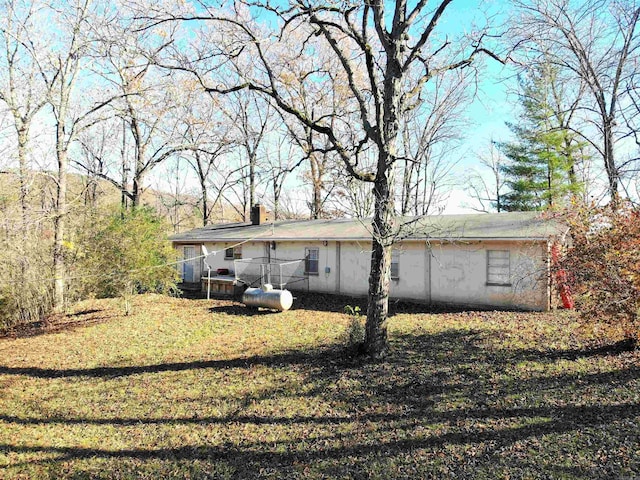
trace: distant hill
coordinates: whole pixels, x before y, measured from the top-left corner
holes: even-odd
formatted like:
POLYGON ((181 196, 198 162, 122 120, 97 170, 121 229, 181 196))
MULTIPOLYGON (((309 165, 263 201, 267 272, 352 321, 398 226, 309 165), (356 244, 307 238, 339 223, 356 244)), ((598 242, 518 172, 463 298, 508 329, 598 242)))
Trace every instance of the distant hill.
MULTIPOLYGON (((68 173, 68 199, 70 216, 76 216, 87 212, 89 208, 106 211, 118 209, 122 202, 122 194, 113 184, 108 181, 76 173, 68 173)), ((198 227, 203 224, 197 196, 187 194, 175 195, 170 193, 147 188, 141 198, 141 205, 152 207, 159 215, 165 218, 170 228, 167 233, 176 233, 198 227)), ((56 194, 56 184, 55 173, 44 171, 32 171, 29 176, 27 201, 29 217, 36 221, 46 220, 54 210, 56 194)), ((16 171, 4 170, 0 172, 0 211, 9 222, 20 218, 21 212, 19 201, 20 195, 19 178, 16 171)), ((240 220, 232 207, 226 207, 223 220, 219 207, 212 217, 214 222, 240 220)))

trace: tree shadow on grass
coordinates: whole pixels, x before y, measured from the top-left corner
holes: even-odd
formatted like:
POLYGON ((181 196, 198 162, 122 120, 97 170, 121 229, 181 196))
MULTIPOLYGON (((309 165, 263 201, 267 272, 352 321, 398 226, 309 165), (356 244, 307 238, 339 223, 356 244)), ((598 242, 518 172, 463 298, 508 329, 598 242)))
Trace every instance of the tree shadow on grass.
MULTIPOLYGON (((528 469, 531 478, 547 478, 550 471, 585 478, 616 478, 623 470, 612 460, 596 460, 589 466, 566 468, 550 449, 556 439, 571 436, 588 439, 582 451, 569 453, 589 458, 605 447, 613 451, 624 438, 638 437, 640 406, 635 398, 610 396, 611 386, 624 387, 640 380, 640 368, 633 366, 606 371, 595 370, 539 371, 517 373, 515 364, 545 352, 487 347, 486 336, 491 334, 480 330, 450 330, 434 334, 392 336, 392 354, 381 362, 347 357, 338 347, 235 359, 84 369, 0 368, 0 374, 31 376, 37 378, 80 377, 110 377, 203 369, 249 369, 255 365, 294 369, 304 377, 303 386, 292 387, 293 392, 274 390, 264 393, 269 405, 278 405, 285 395, 306 395, 332 407, 333 414, 303 414, 262 406, 259 414, 241 410, 235 414, 200 417, 181 416, 89 418, 57 415, 40 417, 0 416, 0 422, 22 425, 134 426, 139 425, 183 426, 196 425, 242 432, 268 427, 274 432, 274 438, 231 436, 218 445, 204 444, 115 449, 72 446, 51 446, 3 443, 0 452, 55 455, 55 463, 96 457, 115 461, 113 469, 125 462, 179 462, 200 461, 228 465, 238 478, 259 478, 266 468, 278 477, 304 477, 304 467, 312 467, 323 476, 367 478, 374 462, 387 461, 416 471, 415 477, 446 478, 431 465, 444 462, 450 470, 470 479, 478 468, 498 474, 496 464, 528 469), (508 453, 517 442, 532 442, 518 457, 511 460, 508 453), (600 431, 610 445, 592 439, 600 431), (482 452, 478 459, 467 454, 470 448, 482 452), (314 431, 310 438, 303 432, 314 431)), ((637 458, 628 468, 640 468, 637 458)))
POLYGON ((403 413, 368 413, 363 415, 355 414, 336 416, 308 416, 245 415, 170 417, 143 418, 139 417, 110 417, 102 418, 53 416, 45 417, 24 417, 8 415, 0 415, 0 422, 23 425, 91 425, 126 426, 149 425, 222 425, 237 424, 258 426, 263 425, 286 426, 321 425, 338 426, 358 421, 375 422, 397 422, 411 420, 418 420, 430 423, 457 422, 469 419, 482 420, 524 418, 533 419, 542 417, 557 423, 577 426, 586 425, 598 425, 614 419, 624 419, 640 416, 640 403, 626 403, 621 405, 587 405, 559 407, 554 406, 501 408, 490 407, 457 409, 449 411, 440 411, 435 409, 421 410, 411 414, 403 413))
POLYGON ((615 356, 628 352, 632 352, 638 348, 637 340, 633 339, 624 339, 613 343, 596 346, 590 346, 581 348, 569 349, 531 349, 518 351, 518 355, 524 359, 539 360, 548 360, 552 361, 564 359, 565 360, 576 360, 585 358, 615 356))
POLYGON ((75 320, 68 320, 68 318, 79 317, 100 312, 100 310, 87 310, 87 311, 75 313, 65 317, 61 320, 55 320, 37 321, 16 326, 4 332, 0 332, 0 338, 4 337, 9 338, 27 338, 63 332, 70 332, 90 326, 105 323, 115 317, 112 315, 105 315, 97 316, 75 320))
POLYGON ((72 317, 76 317, 98 313, 102 310, 96 309, 86 309, 80 311, 68 314, 67 316, 72 317))
MULTIPOLYGON (((334 429, 302 450, 296 444, 299 439, 225 443, 221 445, 187 445, 176 447, 111 449, 70 446, 53 446, 0 444, 0 452, 55 455, 56 462, 93 458, 146 461, 157 460, 227 462, 241 478, 259 478, 262 470, 268 467, 285 474, 293 468, 323 462, 341 477, 355 470, 363 472, 371 461, 386 458, 411 463, 411 456, 420 450, 428 452, 451 452, 453 447, 482 446, 490 445, 489 455, 484 461, 492 463, 491 454, 511 445, 534 437, 540 439, 546 436, 570 433, 585 428, 603 428, 613 420, 632 421, 640 416, 640 405, 621 405, 542 408, 523 412, 518 409, 474 412, 468 411, 443 413, 434 419, 424 417, 424 421, 457 423, 472 418, 476 420, 547 417, 534 422, 522 423, 491 429, 483 428, 481 424, 475 427, 454 428, 412 438, 399 438, 391 434, 403 425, 396 422, 386 431, 375 432, 380 439, 377 443, 370 438, 353 436, 334 429)), ((574 474, 589 474, 589 478, 598 478, 611 468, 601 464, 601 470, 595 471, 577 467, 572 468, 574 474)), ((527 456, 532 468, 538 471, 540 478, 548 478, 548 467, 534 464, 537 457, 527 456)), ((366 417, 360 421, 370 424, 379 420, 366 417)), ((560 464, 557 469, 567 471, 560 464)), ((481 465, 472 465, 473 470, 481 465)), ((458 465, 462 469, 470 466, 458 465)))
POLYGON ((10 367, 0 365, 0 374, 9 375, 21 375, 46 379, 69 377, 91 377, 108 378, 129 376, 133 375, 205 369, 249 368, 256 365, 271 366, 289 366, 303 364, 314 364, 321 358, 325 357, 336 350, 309 350, 305 351, 294 351, 270 355, 246 357, 239 357, 234 359, 163 363, 159 364, 123 366, 113 367, 108 366, 102 367, 67 369, 54 369, 35 367, 10 367))
POLYGON ((209 312, 229 315, 234 316, 266 316, 279 314, 280 312, 271 309, 250 307, 240 303, 234 303, 227 305, 218 305, 209 308, 209 312))

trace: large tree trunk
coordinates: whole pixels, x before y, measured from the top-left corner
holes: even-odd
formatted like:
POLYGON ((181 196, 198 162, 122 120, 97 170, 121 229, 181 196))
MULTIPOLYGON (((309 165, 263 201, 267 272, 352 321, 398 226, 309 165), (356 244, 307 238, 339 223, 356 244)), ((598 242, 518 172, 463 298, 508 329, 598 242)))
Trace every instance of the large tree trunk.
POLYGON ((280 218, 280 200, 282 185, 282 183, 279 184, 275 178, 273 184, 273 190, 274 200, 273 209, 274 221, 279 220, 280 218))
POLYGON ((134 176, 132 184, 132 209, 136 210, 139 205, 141 191, 140 189, 139 178, 134 176))
POLYGON ((203 166, 202 159, 200 154, 197 150, 194 154, 195 158, 195 163, 194 167, 197 175, 201 192, 202 199, 201 203, 202 211, 202 222, 203 226, 207 226, 210 214, 209 209, 208 195, 208 191, 206 183, 206 175, 203 169, 202 164, 203 166))
POLYGON ((140 206, 141 198, 144 191, 143 182, 146 175, 145 172, 137 172, 132 180, 132 193, 131 197, 132 209, 136 209, 140 206))
POLYGON ((122 123, 122 134, 121 157, 122 180, 121 185, 122 186, 121 193, 121 208, 122 212, 126 211, 128 207, 128 197, 127 192, 129 179, 128 178, 128 170, 126 144, 126 122, 123 118, 122 123))
POLYGON ((257 161, 256 157, 255 152, 249 155, 249 204, 248 208, 251 212, 251 208, 255 205, 255 173, 256 161, 257 161))
MULTIPOLYGON (((20 231, 23 241, 26 242, 28 233, 28 205, 27 201, 28 191, 28 185, 27 176, 29 172, 27 156, 28 140, 28 128, 23 124, 18 129, 18 147, 17 151, 19 164, 20 203, 21 213, 21 220, 20 231)), ((21 266, 21 281, 23 285, 26 285, 28 273, 27 272, 27 263, 25 258, 20 262, 21 266)))
POLYGON ((202 208, 203 226, 207 227, 209 215, 209 208, 207 194, 206 182, 201 180, 201 185, 202 204, 202 208))
MULTIPOLYGON (((65 278, 66 272, 64 260, 64 241, 67 205, 66 202, 68 161, 67 152, 62 145, 58 145, 57 149, 58 169, 55 216, 54 219, 54 236, 53 259, 54 287, 54 291, 53 306, 55 311, 59 312, 63 310, 65 301, 65 278)), ((63 128, 60 124, 59 129, 63 128)))
POLYGON ((393 176, 389 170, 379 173, 374 186, 375 206, 373 229, 374 233, 369 282, 369 293, 365 340, 365 352, 372 357, 377 358, 384 356, 387 350, 387 323, 391 260, 391 241, 394 225, 394 213, 392 191, 393 176))
POLYGON ((320 165, 319 161, 316 156, 316 153, 310 153, 309 159, 310 161, 311 178, 312 182, 312 194, 311 215, 311 219, 318 219, 322 217, 321 210, 322 212, 322 179, 324 172, 320 165))
POLYGON ((19 165, 20 200, 20 203, 22 215, 22 228, 24 232, 26 232, 27 218, 27 208, 28 184, 27 180, 28 170, 27 154, 28 142, 28 131, 26 127, 18 128, 18 146, 17 150, 19 165))
POLYGON ((384 105, 383 126, 378 147, 378 163, 374 186, 375 206, 373 224, 373 244, 369 282, 369 296, 364 349, 367 354, 375 358, 385 356, 388 347, 387 336, 387 323, 391 260, 391 247, 394 237, 395 220, 394 199, 394 175, 399 127, 399 113, 401 109, 401 89, 400 46, 388 56, 384 88, 384 105))

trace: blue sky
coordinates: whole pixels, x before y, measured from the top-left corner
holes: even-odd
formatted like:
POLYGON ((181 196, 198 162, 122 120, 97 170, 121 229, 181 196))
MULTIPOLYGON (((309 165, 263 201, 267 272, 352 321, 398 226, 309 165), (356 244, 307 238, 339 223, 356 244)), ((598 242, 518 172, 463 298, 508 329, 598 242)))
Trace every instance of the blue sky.
MULTIPOLYGON (((478 92, 472 103, 464 110, 469 122, 469 128, 464 134, 464 140, 459 155, 461 159, 455 170, 455 174, 458 180, 462 180, 471 169, 478 168, 477 155, 487 150, 491 140, 504 141, 510 137, 510 131, 505 122, 515 122, 514 114, 517 109, 517 100, 514 94, 516 87, 515 71, 512 67, 504 66, 497 61, 487 57, 482 60, 486 66, 479 77, 478 92)), ((488 18, 495 27, 494 33, 500 32, 509 14, 509 3, 502 0, 487 0, 478 2, 473 0, 453 0, 440 27, 446 31, 459 32, 461 28, 465 30, 474 25, 478 28, 485 26, 488 18)), ((463 213, 473 211, 462 206, 473 202, 464 191, 464 187, 462 183, 454 188, 444 213, 463 213)))

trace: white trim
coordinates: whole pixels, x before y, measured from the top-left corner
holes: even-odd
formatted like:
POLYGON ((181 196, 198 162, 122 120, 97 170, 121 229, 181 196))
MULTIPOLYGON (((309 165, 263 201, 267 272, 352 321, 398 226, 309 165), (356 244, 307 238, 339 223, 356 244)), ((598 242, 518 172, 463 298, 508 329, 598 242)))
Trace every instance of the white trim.
MULTIPOLYGON (((239 238, 215 238, 184 240, 169 240, 176 244, 220 243, 225 242, 245 242, 252 241, 261 242, 282 241, 305 242, 320 242, 324 241, 333 242, 339 241, 343 242, 354 241, 372 241, 372 237, 355 237, 319 238, 282 237, 258 238, 239 238)), ((411 241, 420 242, 457 243, 471 241, 524 241, 522 242, 531 241, 548 241, 552 236, 547 237, 459 237, 455 238, 417 237, 402 238, 397 242, 406 242, 411 241)))

